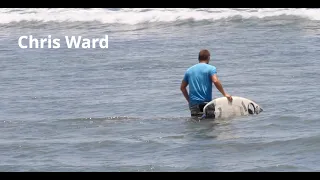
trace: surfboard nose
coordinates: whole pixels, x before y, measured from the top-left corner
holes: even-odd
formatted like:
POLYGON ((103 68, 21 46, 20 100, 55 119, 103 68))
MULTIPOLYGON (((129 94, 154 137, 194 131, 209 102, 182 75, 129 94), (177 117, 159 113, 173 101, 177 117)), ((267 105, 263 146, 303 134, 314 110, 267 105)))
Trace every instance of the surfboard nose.
POLYGON ((260 114, 263 110, 260 106, 259 110, 261 111, 259 112, 260 114))

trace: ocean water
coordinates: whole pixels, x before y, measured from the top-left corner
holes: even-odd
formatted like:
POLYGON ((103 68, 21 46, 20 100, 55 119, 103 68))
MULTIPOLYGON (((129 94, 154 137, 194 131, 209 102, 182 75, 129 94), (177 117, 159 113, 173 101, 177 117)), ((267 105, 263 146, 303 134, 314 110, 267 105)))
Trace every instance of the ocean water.
MULTIPOLYGON (((130 9, 4 9, 0 10, 0 90, 1 94, 0 109, 0 171, 204 171, 320 171, 320 133, 319 94, 320 23, 320 9, 130 9), (232 95, 251 99, 260 104, 265 111, 258 115, 199 122, 190 120, 187 104, 179 88, 183 75, 187 68, 197 63, 197 54, 202 49, 207 49, 212 53, 210 64, 217 67, 218 75, 226 91, 232 95), (103 38, 108 34, 108 48, 68 48, 64 37, 103 38), (60 39, 60 48, 51 48, 45 43, 43 48, 19 48, 19 36, 31 36, 39 40, 43 38, 60 39)), ((218 90, 213 89, 213 98, 222 97, 218 90)))

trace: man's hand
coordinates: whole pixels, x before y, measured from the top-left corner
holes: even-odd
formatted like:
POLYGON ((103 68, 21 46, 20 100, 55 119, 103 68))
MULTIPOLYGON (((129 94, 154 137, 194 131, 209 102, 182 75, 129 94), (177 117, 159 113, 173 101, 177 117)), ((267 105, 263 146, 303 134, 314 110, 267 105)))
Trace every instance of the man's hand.
POLYGON ((233 100, 231 95, 227 94, 225 96, 231 103, 232 101, 233 100))

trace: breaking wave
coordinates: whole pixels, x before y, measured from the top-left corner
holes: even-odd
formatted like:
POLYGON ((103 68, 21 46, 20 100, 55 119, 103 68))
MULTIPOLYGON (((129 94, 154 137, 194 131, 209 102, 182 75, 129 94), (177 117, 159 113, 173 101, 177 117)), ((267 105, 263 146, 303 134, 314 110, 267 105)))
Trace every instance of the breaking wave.
POLYGON ((21 9, 17 8, 16 9, 10 8, 2 8, 0 11, 0 24, 6 24, 24 21, 53 22, 99 22, 105 24, 125 24, 132 25, 144 23, 160 22, 164 23, 188 20, 197 21, 204 21, 202 20, 212 21, 236 18, 244 19, 257 18, 259 19, 276 17, 280 18, 286 16, 294 18, 302 18, 314 21, 320 21, 320 9, 316 8, 236 8, 238 9, 232 8, 119 8, 115 9, 107 8, 102 9, 94 8, 85 9, 55 8, 31 8, 27 9, 25 8, 21 9))

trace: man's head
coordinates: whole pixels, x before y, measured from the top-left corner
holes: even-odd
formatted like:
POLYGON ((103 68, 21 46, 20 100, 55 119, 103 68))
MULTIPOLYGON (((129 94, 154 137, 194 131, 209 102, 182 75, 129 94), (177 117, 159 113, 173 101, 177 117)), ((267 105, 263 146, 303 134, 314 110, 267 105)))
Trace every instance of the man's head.
POLYGON ((210 52, 206 49, 204 49, 200 51, 199 54, 198 58, 199 62, 206 62, 208 65, 210 58, 210 52))

